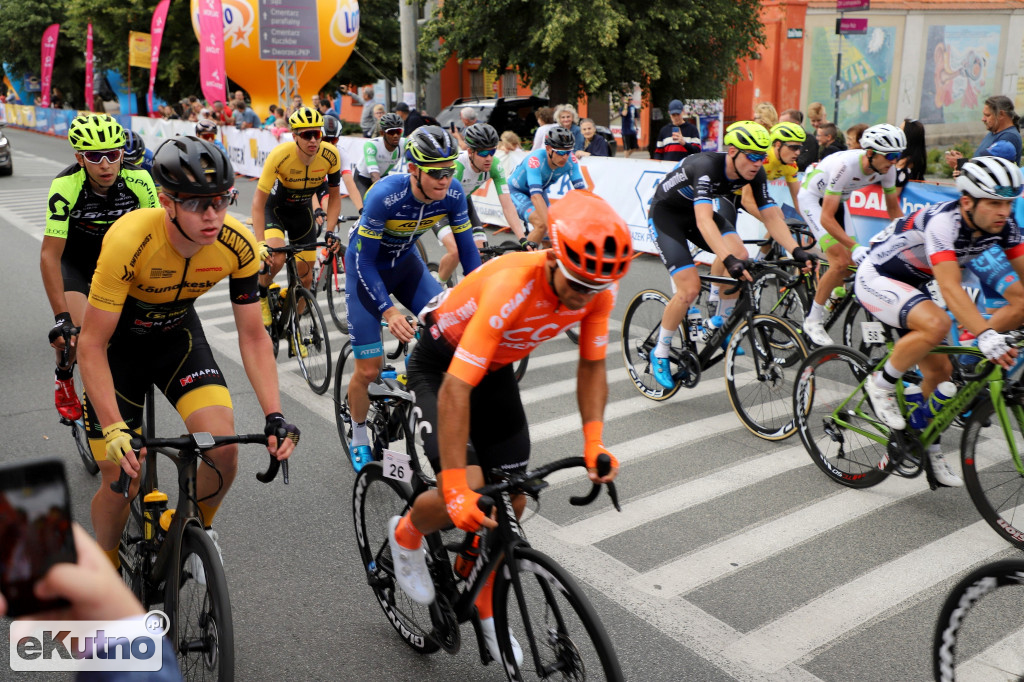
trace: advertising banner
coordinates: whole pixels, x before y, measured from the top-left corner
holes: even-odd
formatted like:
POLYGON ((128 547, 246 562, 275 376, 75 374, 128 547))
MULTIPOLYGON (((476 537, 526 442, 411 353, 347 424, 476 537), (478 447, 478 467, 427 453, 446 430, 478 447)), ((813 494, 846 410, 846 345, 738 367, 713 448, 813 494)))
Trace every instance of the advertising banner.
POLYGON ((143 32, 129 31, 129 67, 150 68, 151 40, 151 35, 143 32))
POLYGON ((85 62, 85 95, 84 104, 86 108, 92 108, 93 102, 93 31, 91 22, 87 27, 87 32, 85 62))
POLYGON ((155 8, 151 21, 151 51, 149 57, 149 88, 147 96, 147 110, 150 116, 159 115, 154 113, 154 91, 161 44, 170 0, 161 0, 155 8))
POLYGON ((227 102, 224 41, 221 0, 198 0, 198 18, 200 53, 200 82, 204 98, 212 105, 215 101, 227 102))
POLYGON ((41 50, 41 107, 50 107, 50 96, 52 73, 57 45, 59 32, 59 24, 52 24, 44 30, 42 37, 41 50))

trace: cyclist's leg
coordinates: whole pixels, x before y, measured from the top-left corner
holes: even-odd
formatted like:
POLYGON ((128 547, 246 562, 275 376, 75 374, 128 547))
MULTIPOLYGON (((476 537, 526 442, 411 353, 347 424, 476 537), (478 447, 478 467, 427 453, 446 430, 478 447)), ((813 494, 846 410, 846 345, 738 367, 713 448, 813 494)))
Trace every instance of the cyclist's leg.
MULTIPOLYGON (((748 253, 735 228, 736 214, 735 205, 727 199, 719 197, 716 202, 716 209, 714 215, 714 219, 726 245, 732 255, 740 259, 748 259, 748 253)), ((717 310, 717 314, 727 318, 731 314, 735 306, 735 302, 739 295, 738 290, 730 294, 720 292, 717 310)), ((710 274, 721 276, 726 275, 725 266, 716 259, 717 271, 713 264, 710 274)), ((693 241, 696 235, 691 233, 700 234, 695 225, 690 231, 689 240, 693 241)))
POLYGON ((360 282, 357 272, 355 251, 351 249, 346 252, 346 304, 353 359, 353 371, 346 393, 352 422, 353 435, 349 450, 354 464, 357 458, 360 467, 371 459, 369 438, 365 424, 369 407, 368 386, 379 374, 383 356, 380 321, 381 315, 360 282))
POLYGON ((452 275, 459 262, 459 256, 457 247, 454 236, 448 223, 447 219, 444 219, 431 228, 435 235, 445 250, 445 254, 442 256, 438 265, 438 279, 442 282, 447 282, 452 275))
MULTIPOLYGON (((806 320, 820 320, 824 315, 824 305, 836 287, 841 286, 853 263, 851 250, 836 241, 820 224, 821 205, 817 202, 809 202, 806 209, 801 205, 808 223, 818 240, 818 245, 825 254, 830 266, 820 278, 811 309, 806 320)), ((841 203, 834 218, 846 230, 845 220, 846 212, 845 203, 841 203)))
POLYGON ((289 244, 296 246, 303 246, 308 248, 296 254, 296 268, 302 286, 309 290, 312 283, 312 266, 316 257, 315 245, 317 234, 317 230, 311 209, 309 204, 304 204, 287 213, 287 232, 289 244))
MULTIPOLYGON (((287 227, 277 206, 267 204, 265 211, 265 228, 264 237, 269 247, 278 248, 285 246, 285 235, 287 231, 287 227)), ((279 253, 273 253, 268 262, 269 271, 259 277, 261 296, 284 265, 286 255, 279 253)))

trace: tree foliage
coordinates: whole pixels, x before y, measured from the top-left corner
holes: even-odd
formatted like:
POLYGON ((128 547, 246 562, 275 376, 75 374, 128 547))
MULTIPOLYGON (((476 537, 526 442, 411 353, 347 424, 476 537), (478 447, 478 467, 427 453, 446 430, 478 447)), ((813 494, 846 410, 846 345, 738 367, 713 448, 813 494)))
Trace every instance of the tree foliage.
POLYGON ((355 49, 344 66, 325 88, 332 91, 337 84, 365 84, 375 82, 383 76, 392 81, 400 79, 401 67, 399 12, 398 0, 359 0, 360 26, 355 49))
POLYGON ((759 15, 760 0, 706 0, 663 3, 646 0, 510 0, 445 0, 423 32, 420 53, 438 69, 453 53, 461 58, 480 58, 482 68, 501 70, 513 66, 525 84, 546 81, 553 101, 573 101, 578 94, 591 94, 618 88, 619 83, 639 82, 647 93, 666 91, 690 98, 722 96, 726 84, 738 74, 737 59, 753 56, 764 39, 759 15), (435 52, 436 40, 442 40, 440 51, 435 52))
MULTIPOLYGON (((20 92, 22 78, 26 75, 40 76, 42 32, 52 23, 60 23, 64 20, 66 1, 62 0, 41 3, 36 0, 2 0, 0 7, 0 62, 8 65, 8 77, 20 92)), ((83 98, 84 86, 84 54, 66 39, 63 24, 58 42, 52 80, 52 86, 71 96, 73 102, 80 104, 83 98)))

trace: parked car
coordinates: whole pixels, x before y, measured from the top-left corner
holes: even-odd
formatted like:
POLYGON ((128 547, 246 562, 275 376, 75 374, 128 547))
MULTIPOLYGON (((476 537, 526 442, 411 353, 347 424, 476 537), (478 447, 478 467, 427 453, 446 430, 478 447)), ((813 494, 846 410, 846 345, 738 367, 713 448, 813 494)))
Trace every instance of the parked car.
POLYGON ((4 124, 0 124, 0 176, 10 176, 13 172, 13 163, 11 151, 11 146, 9 140, 3 133, 4 124))
POLYGON ((605 139, 608 145, 610 152, 610 156, 615 157, 617 154, 617 142, 610 129, 604 126, 596 125, 596 134, 599 135, 605 139))
POLYGON ((446 128, 452 123, 460 122, 460 110, 465 107, 472 107, 477 111, 478 121, 488 123, 496 129, 499 135, 507 130, 512 130, 525 141, 530 141, 537 126, 535 111, 541 107, 548 105, 548 99, 530 95, 529 97, 489 98, 470 97, 458 98, 451 104, 439 112, 436 117, 439 124, 446 128))

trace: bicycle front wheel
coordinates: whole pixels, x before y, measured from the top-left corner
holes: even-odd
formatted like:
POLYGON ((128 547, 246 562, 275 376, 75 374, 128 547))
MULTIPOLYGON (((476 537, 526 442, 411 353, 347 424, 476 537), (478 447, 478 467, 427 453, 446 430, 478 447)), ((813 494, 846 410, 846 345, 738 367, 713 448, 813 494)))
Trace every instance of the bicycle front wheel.
POLYGON ((219 554, 211 538, 197 525, 192 524, 186 528, 182 537, 179 566, 170 568, 172 575, 167 579, 164 605, 171 622, 168 635, 176 651, 180 669, 184 680, 217 680, 224 682, 234 680, 234 654, 232 617, 225 574, 219 554))
POLYGON ((513 364, 514 374, 517 383, 520 382, 525 375, 528 364, 529 356, 528 355, 513 364))
POLYGON ((330 315, 337 329, 343 334, 348 334, 345 273, 342 257, 338 256, 334 261, 337 265, 336 272, 333 265, 324 278, 327 303, 330 315))
POLYGON ((878 466, 886 452, 889 431, 874 414, 862 383, 871 374, 866 358, 855 350, 842 346, 825 346, 810 353, 798 372, 793 395, 793 410, 801 440, 816 465, 832 480, 852 488, 864 488, 878 484, 888 475, 878 466))
POLYGON ((86 470, 90 475, 94 476, 100 471, 97 463, 90 448, 88 438, 84 427, 80 427, 78 422, 71 422, 71 426, 72 436, 78 453, 86 470))
POLYGON ((734 330, 725 354, 725 375, 729 400, 742 423, 754 434, 764 439, 775 441, 790 437, 796 430, 791 398, 799 366, 807 355, 807 350, 799 333, 783 319, 769 315, 755 315, 751 324, 745 320, 734 330), (736 354, 741 347, 744 353, 736 354))
POLYGON ((581 680, 622 680, 623 676, 613 645, 595 611, 574 579, 551 558, 530 547, 517 547, 513 558, 506 558, 506 565, 497 569, 493 595, 496 632, 503 659, 503 667, 509 680, 515 682, 538 679, 581 680), (517 665, 513 657, 510 636, 514 636, 522 648, 523 662, 517 665))
POLYGON ((330 343, 322 314, 312 294, 304 288, 296 288, 294 303, 296 312, 292 332, 292 347, 303 375, 311 389, 318 394, 323 394, 328 388, 331 377, 330 343))
POLYGON ((987 564, 972 572, 955 586, 944 602, 934 634, 932 649, 934 679, 938 682, 975 680, 1015 682, 1024 679, 1024 611, 1019 607, 1024 600, 1024 561, 1016 558, 987 564))
POLYGON ((388 533, 390 518, 404 514, 409 508, 410 489, 402 483, 384 476, 381 462, 370 462, 364 466, 356 478, 352 498, 353 518, 357 542, 367 581, 389 622, 407 644, 419 653, 428 654, 437 651, 439 646, 432 634, 433 630, 430 607, 412 601, 398 585, 395 578, 388 533))
MULTIPOLYGON (((649 289, 638 293, 629 304, 623 319, 621 344, 624 363, 631 380, 638 391, 646 397, 658 401, 670 398, 679 388, 679 382, 671 389, 664 388, 654 377, 652 365, 652 357, 663 315, 668 303, 668 297, 660 291, 649 289)), ((681 331, 673 340, 670 356, 678 355, 683 350, 681 331)))
POLYGON ((752 294, 755 310, 764 314, 770 314, 798 325, 802 325, 806 314, 810 307, 806 288, 800 283, 790 287, 783 286, 778 275, 772 272, 766 272, 755 280, 752 289, 752 294))
POLYGON ((353 364, 348 362, 352 354, 350 342, 346 342, 339 354, 335 369, 333 394, 334 402, 334 410, 338 434, 345 454, 349 457, 349 448, 352 432, 352 425, 347 398, 348 384, 351 377, 351 373, 354 369, 353 364))
POLYGON ((1024 405, 1020 400, 1010 399, 1006 405, 1006 432, 991 400, 984 400, 973 409, 962 438, 961 461, 964 481, 975 507, 997 534, 1018 548, 1024 549, 1024 477, 1018 469, 1010 448, 1011 438, 1018 454, 1024 453, 1024 405))

